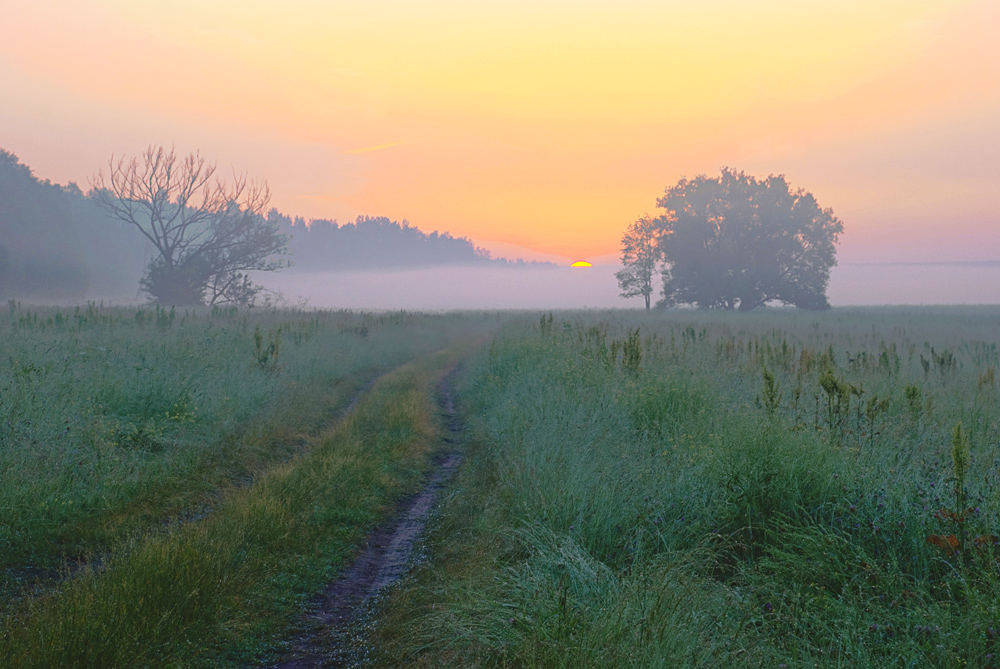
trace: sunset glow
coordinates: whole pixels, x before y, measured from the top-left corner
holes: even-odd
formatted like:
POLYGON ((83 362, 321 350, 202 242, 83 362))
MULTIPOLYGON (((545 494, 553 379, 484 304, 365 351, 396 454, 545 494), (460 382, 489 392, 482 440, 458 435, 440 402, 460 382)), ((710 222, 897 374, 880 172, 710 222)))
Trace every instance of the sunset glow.
POLYGON ((380 1, 360 2, 176 0, 73 2, 4 2, 0 17, 0 146, 15 153, 42 178, 84 185, 112 154, 136 153, 152 142, 199 150, 223 166, 269 180, 276 207, 291 215, 349 220, 360 214, 382 215, 472 239, 481 246, 510 245, 565 258, 615 256, 624 226, 649 211, 668 184, 728 165, 758 175, 781 172, 845 220, 841 261, 991 259, 1000 255, 1000 43, 995 40, 1000 4, 990 0, 901 0, 825 2, 674 2, 380 1))

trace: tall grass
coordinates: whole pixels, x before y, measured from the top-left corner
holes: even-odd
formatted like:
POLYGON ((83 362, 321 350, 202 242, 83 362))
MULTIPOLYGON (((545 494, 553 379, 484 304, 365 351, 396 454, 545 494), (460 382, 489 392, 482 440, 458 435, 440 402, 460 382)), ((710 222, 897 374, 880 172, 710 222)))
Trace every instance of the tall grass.
POLYGON ((1000 435, 1000 399, 990 371, 996 368, 1000 311, 971 309, 936 311, 839 311, 816 315, 777 311, 749 318, 686 313, 634 317, 568 314, 549 322, 511 327, 471 367, 465 391, 475 433, 474 457, 435 531, 430 567, 388 605, 382 662, 495 666, 995 666, 1000 622, 997 537, 1000 532, 996 451, 1000 435), (623 355, 639 339, 642 352, 623 355))
POLYGON ((249 482, 258 471, 301 450, 305 437, 329 420, 373 377, 419 355, 443 346, 481 323, 462 317, 338 312, 204 310, 122 309, 90 305, 70 310, 28 308, 11 302, 0 324, 0 593, 11 593, 61 565, 65 559, 86 561, 130 534, 159 526, 173 517, 203 513, 221 487, 249 482))
POLYGON ((24 601, 0 626, 0 665, 24 667, 79 667, 242 666, 259 663, 295 631, 304 600, 339 571, 357 543, 386 512, 401 493, 418 487, 436 442, 438 428, 433 393, 442 368, 455 359, 453 352, 402 368, 382 379, 345 420, 315 438, 302 456, 267 469, 253 485, 225 494, 216 512, 202 521, 172 527, 168 532, 125 541, 114 549, 103 571, 88 569, 46 596, 24 601))

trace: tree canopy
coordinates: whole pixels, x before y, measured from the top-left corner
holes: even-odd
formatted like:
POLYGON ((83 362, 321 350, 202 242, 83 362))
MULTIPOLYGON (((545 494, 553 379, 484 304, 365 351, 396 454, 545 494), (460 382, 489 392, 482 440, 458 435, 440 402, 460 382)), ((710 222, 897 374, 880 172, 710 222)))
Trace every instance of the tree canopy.
POLYGON ((844 226, 830 209, 822 209, 811 194, 801 189, 793 191, 783 176, 771 175, 761 181, 740 171, 723 168, 719 177, 713 178, 701 175, 691 180, 682 179, 657 200, 657 205, 665 211, 657 220, 664 259, 662 297, 657 306, 692 304, 705 308, 748 311, 773 301, 808 309, 829 309, 826 293, 831 267, 836 264, 835 245, 844 226))
POLYGON ((40 179, 12 153, 0 148, 0 297, 46 301, 81 300, 91 291, 103 296, 126 299, 135 293, 135 282, 141 269, 143 241, 139 235, 110 224, 103 211, 73 183, 62 186, 40 179))

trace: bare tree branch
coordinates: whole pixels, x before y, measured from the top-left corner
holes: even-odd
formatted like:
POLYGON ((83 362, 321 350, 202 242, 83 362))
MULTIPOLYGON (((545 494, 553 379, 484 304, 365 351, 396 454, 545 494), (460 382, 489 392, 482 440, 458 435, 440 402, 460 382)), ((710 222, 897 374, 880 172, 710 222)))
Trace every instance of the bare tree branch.
POLYGON ((157 301, 180 305, 205 303, 206 297, 212 303, 226 299, 227 292, 238 289, 243 298, 257 290, 245 273, 251 271, 273 271, 285 266, 286 262, 269 260, 271 256, 287 253, 287 237, 279 233, 276 224, 269 223, 264 214, 271 195, 266 182, 249 181, 245 175, 235 173, 230 184, 216 177, 216 167, 196 152, 179 159, 174 149, 151 145, 138 157, 109 159, 107 176, 100 170, 91 181, 98 203, 116 218, 137 228, 153 245, 157 253, 141 282, 144 289, 157 301))

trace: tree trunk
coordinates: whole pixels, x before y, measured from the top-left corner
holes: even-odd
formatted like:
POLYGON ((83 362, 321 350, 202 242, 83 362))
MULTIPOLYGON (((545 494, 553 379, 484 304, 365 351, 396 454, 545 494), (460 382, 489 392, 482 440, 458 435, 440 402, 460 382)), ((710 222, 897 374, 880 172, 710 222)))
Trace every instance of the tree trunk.
POLYGON ((740 298, 739 311, 742 312, 748 312, 761 306, 764 304, 764 297, 756 296, 752 298, 744 297, 740 298))

